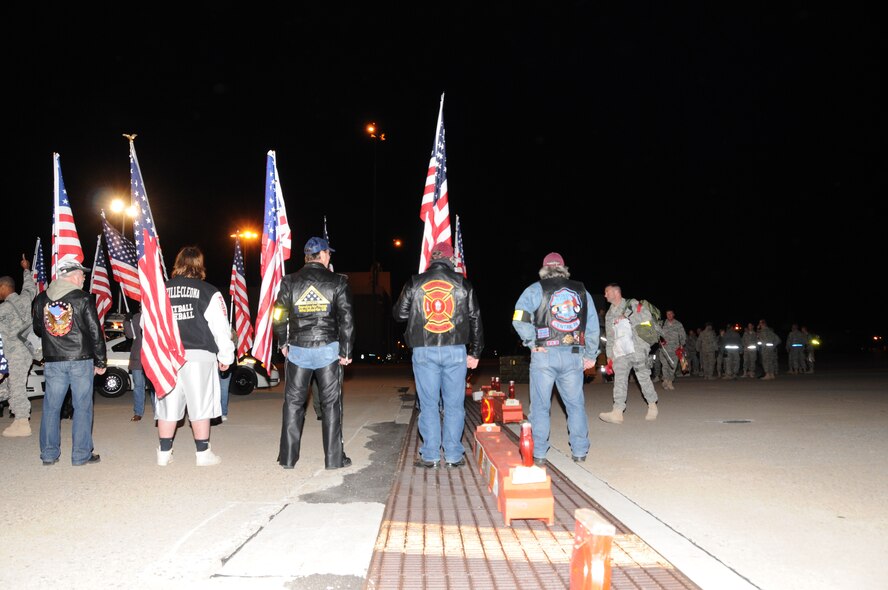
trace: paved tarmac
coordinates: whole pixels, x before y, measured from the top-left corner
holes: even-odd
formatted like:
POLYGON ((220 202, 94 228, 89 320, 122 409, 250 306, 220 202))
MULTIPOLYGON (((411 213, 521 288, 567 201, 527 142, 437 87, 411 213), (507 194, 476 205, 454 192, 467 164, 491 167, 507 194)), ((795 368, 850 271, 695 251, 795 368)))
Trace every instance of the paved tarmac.
MULTIPOLYGON (((324 470, 319 423, 308 408, 301 459, 294 470, 283 470, 275 463, 280 427, 281 388, 232 397, 229 421, 212 429, 212 446, 224 462, 215 468, 196 468, 190 429, 179 429, 173 463, 164 469, 155 465, 156 435, 149 402, 145 421, 131 423, 131 394, 114 400, 96 396, 94 439, 102 463, 79 467, 70 466, 70 420, 63 420, 63 460, 50 468, 40 465, 38 436, 42 399, 34 397, 31 438, 0 438, 0 467, 5 494, 0 509, 0 588, 362 588, 413 406, 410 365, 351 366, 346 375, 344 439, 353 466, 340 470, 324 470)), ((831 362, 821 356, 816 375, 780 375, 777 380, 706 381, 689 377, 676 381, 676 391, 662 391, 658 421, 645 422, 642 395, 632 388, 624 425, 599 422, 597 413, 611 409, 611 384, 586 384, 592 450, 585 464, 570 462, 564 414, 555 404, 549 461, 702 588, 820 589, 888 589, 888 516, 884 491, 888 486, 888 363, 869 357, 831 362)), ((476 371, 479 384, 499 371, 490 361, 476 371)), ((527 407, 527 384, 518 384, 517 394, 527 407)))

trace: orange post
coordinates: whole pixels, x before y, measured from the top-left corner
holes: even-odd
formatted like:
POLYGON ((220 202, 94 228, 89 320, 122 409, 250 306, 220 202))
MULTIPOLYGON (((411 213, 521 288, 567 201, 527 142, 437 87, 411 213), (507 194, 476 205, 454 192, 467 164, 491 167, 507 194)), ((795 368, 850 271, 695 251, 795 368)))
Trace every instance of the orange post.
POLYGON ((609 590, 611 586, 611 550, 613 538, 615 534, 615 526, 609 522, 594 510, 585 508, 575 510, 575 535, 571 566, 570 590, 609 590))

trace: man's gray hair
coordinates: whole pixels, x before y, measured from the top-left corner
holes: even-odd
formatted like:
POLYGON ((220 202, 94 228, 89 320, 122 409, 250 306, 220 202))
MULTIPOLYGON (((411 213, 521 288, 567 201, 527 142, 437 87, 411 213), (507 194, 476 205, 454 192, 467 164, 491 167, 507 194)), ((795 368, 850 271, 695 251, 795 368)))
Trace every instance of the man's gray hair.
POLYGON ((14 291, 15 289, 15 280, 10 276, 0 276, 0 287, 5 286, 14 291))
POLYGON ((539 276, 542 281, 549 278, 570 278, 570 273, 568 267, 559 265, 552 265, 550 266, 544 266, 539 269, 539 276))

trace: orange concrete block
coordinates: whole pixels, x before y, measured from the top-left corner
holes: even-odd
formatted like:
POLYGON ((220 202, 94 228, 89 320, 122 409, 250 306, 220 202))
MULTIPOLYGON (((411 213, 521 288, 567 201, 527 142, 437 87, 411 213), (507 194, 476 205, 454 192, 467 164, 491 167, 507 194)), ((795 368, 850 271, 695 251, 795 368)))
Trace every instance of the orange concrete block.
POLYGON ((503 508, 501 509, 506 527, 511 525, 511 521, 517 519, 521 520, 532 519, 544 520, 550 526, 554 524, 554 498, 551 491, 551 477, 546 475, 546 482, 516 484, 512 483, 512 477, 510 473, 503 480, 503 486, 501 493, 503 508))

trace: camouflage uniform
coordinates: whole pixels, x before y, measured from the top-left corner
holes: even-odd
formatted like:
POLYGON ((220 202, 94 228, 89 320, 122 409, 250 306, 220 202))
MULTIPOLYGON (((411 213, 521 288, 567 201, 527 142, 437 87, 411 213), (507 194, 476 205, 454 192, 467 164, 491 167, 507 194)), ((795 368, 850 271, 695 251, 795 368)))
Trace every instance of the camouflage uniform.
POLYGON ((8 362, 9 375, 0 386, 0 400, 9 399, 9 408, 17 420, 30 418, 31 403, 27 396, 26 387, 29 372, 33 358, 29 350, 18 338, 18 333, 31 322, 31 304, 36 294, 36 286, 30 269, 24 269, 23 274, 23 283, 21 294, 11 293, 0 307, 0 335, 4 343, 4 353, 8 362))
POLYGON ((698 336, 697 331, 692 329, 688 332, 687 339, 687 343, 685 349, 688 358, 690 373, 693 376, 698 376, 702 375, 701 365, 697 347, 698 336))
POLYGON ((806 335, 799 330, 797 325, 793 324, 792 329, 787 338, 786 347, 788 354, 789 373, 794 374, 806 373, 805 348, 808 344, 806 335))
POLYGON ((744 331, 742 336, 743 356, 743 371, 745 377, 755 378, 756 370, 756 363, 758 344, 758 337, 751 322, 744 331))
POLYGON ((762 347, 762 362, 765 375, 762 379, 775 379, 778 371, 778 346, 781 342, 780 338, 763 320, 759 322, 758 335, 758 341, 762 347))
POLYGON ((718 352, 718 337, 713 329, 711 324, 707 324, 703 331, 699 334, 696 346, 701 357, 704 376, 707 379, 715 379, 716 355, 718 352))
POLYGON ((668 354, 672 361, 672 366, 668 360, 664 359, 662 364, 663 386, 667 389, 673 389, 672 383, 679 368, 679 364, 676 349, 685 346, 688 340, 687 334, 681 322, 673 318, 668 320, 669 313, 671 312, 667 311, 667 318, 662 325, 663 337, 666 343, 661 346, 661 355, 668 354))
POLYGON ((724 366, 723 379, 736 379, 740 369, 740 356, 742 348, 742 337, 733 329, 726 329, 724 335, 721 340, 723 355, 724 353, 724 366))

